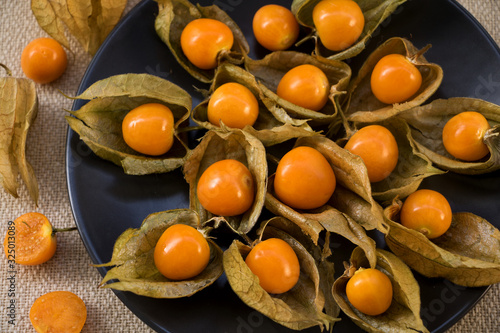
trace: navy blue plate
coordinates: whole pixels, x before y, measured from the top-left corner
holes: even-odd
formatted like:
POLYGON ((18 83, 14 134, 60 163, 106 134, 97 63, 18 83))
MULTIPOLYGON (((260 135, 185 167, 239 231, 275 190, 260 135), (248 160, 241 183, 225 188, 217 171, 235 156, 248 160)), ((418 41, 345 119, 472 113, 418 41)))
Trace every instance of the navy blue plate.
MULTIPOLYGON (((95 156, 72 130, 68 130, 66 158, 67 183, 73 212, 81 237, 94 263, 104 263, 110 260, 114 242, 125 229, 139 226, 147 214, 170 209, 188 207, 188 188, 179 169, 166 175, 128 176, 118 167, 95 156)), ((469 13, 453 0, 409 0, 381 25, 363 53, 348 63, 355 69, 369 52, 388 38, 396 36, 409 38, 419 49, 430 43, 432 47, 426 54, 427 60, 440 64, 444 71, 443 84, 432 98, 445 98, 461 96, 481 98, 500 105, 500 50, 492 39, 469 13)), ((243 304, 232 291, 223 275, 216 283, 191 297, 173 300, 153 299, 126 292, 116 292, 117 296, 141 319, 157 332, 292 332, 243 304)), ((167 47, 154 32, 154 21, 157 11, 157 3, 148 0, 142 2, 127 15, 111 33, 90 64, 79 88, 79 93, 98 80, 120 73, 150 73, 170 80, 192 94, 194 107, 203 99, 193 87, 207 87, 192 78, 177 63, 167 47)), ((500 172, 495 173, 475 177, 450 174, 428 178, 421 186, 439 190, 449 199, 453 211, 470 211, 487 219, 500 228, 500 172)), ((488 288, 463 288, 441 279, 431 279, 415 274, 421 287, 422 317, 431 332, 443 332, 456 322, 475 305, 488 288)), ((251 28, 253 13, 267 1, 217 0, 213 2, 225 10, 240 26, 247 38, 251 48, 250 56, 256 58, 264 56, 267 52, 255 42, 251 28)), ((339 262, 348 258, 352 245, 336 239, 333 245, 339 262)), ((348 318, 343 317, 342 321, 334 326, 334 332, 362 332, 348 318)), ((80 109, 83 101, 74 101, 73 110, 80 109)), ((281 0, 274 2, 288 7, 292 1, 281 0)), ((212 1, 200 1, 200 5, 209 5, 212 1)), ((304 332, 320 332, 316 327, 304 332)), ((342 267, 336 266, 337 273, 341 275, 342 267)), ((98 268, 103 276, 107 268, 98 268)), ((382 246, 380 235, 374 235, 382 246)))

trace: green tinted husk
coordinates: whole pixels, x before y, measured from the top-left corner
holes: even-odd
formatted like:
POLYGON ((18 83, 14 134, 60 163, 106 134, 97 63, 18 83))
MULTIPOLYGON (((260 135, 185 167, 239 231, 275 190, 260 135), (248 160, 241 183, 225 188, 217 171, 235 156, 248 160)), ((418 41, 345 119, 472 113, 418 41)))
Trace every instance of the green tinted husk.
POLYGON ((251 134, 261 141, 266 146, 271 146, 297 137, 317 135, 306 122, 306 120, 294 119, 287 114, 282 108, 264 95, 254 76, 240 67, 227 63, 220 65, 216 72, 215 76, 209 91, 206 93, 211 95, 192 110, 192 119, 197 123, 207 129, 212 130, 218 130, 221 126, 216 126, 209 122, 208 117, 208 104, 212 93, 218 88, 224 84, 231 82, 241 84, 250 90, 259 102, 259 115, 255 123, 251 126, 246 126, 243 130, 251 134))
POLYGON ((366 268, 370 267, 364 253, 360 248, 355 248, 351 256, 351 264, 346 266, 346 270, 344 274, 335 281, 332 290, 333 294, 342 311, 357 325, 367 332, 379 333, 394 332, 428 332, 420 317, 420 288, 411 271, 398 257, 391 253, 380 249, 376 250, 377 263, 375 268, 386 274, 392 282, 393 290, 393 299, 391 305, 388 310, 381 314, 376 316, 371 316, 364 314, 352 306, 349 302, 346 293, 346 285, 355 270, 361 267, 366 268))
POLYGON ((115 243, 111 260, 110 262, 95 266, 100 267, 107 267, 114 266, 106 274, 100 284, 101 287, 132 292, 139 295, 156 298, 176 298, 189 296, 201 290, 215 282, 223 272, 222 259, 223 252, 211 239, 207 239, 210 247, 210 260, 208 265, 201 274, 187 280, 177 281, 169 280, 160 273, 154 263, 154 252, 156 244, 163 233, 168 227, 177 224, 184 224, 200 229, 200 222, 196 213, 187 209, 179 209, 151 214, 144 221, 139 229, 128 229, 119 236, 115 243))
POLYGON ((445 278, 458 285, 470 287, 485 286, 500 282, 500 231, 483 218, 471 213, 453 213, 451 228, 443 236, 430 240, 421 233, 407 228, 399 223, 399 214, 402 204, 400 200, 396 200, 384 210, 387 226, 385 238, 389 248, 413 269, 425 276, 445 278))
POLYGON ((148 74, 123 74, 110 77, 96 82, 75 99, 90 100, 78 110, 71 112, 71 116, 65 117, 70 126, 91 149, 96 155, 117 165, 122 167, 125 173, 139 175, 168 172, 180 167, 184 162, 190 152, 186 144, 177 131, 187 121, 191 107, 191 97, 187 92, 167 80, 148 74), (174 143, 172 147, 166 154, 159 156, 149 156, 136 152, 124 142, 122 132, 122 120, 131 109, 146 103, 160 103, 169 107, 174 116, 174 143))
POLYGON ((354 0, 359 6, 363 13, 365 20, 364 28, 361 35, 355 43, 343 51, 335 52, 326 49, 322 44, 320 39, 317 34, 314 24, 312 15, 315 5, 322 0, 294 0, 291 5, 291 9, 300 24, 304 26, 309 27, 312 31, 311 35, 307 38, 315 38, 315 52, 316 54, 329 59, 342 60, 354 57, 363 51, 368 41, 382 22, 397 10, 400 5, 407 1, 405 0, 354 0))
POLYGON ((209 70, 203 70, 193 65, 184 54, 181 47, 180 37, 185 26, 190 22, 199 18, 208 18, 217 20, 224 23, 231 29, 234 39, 233 48, 228 52, 221 52, 218 56, 218 64, 226 61, 237 64, 243 63, 243 58, 249 51, 248 43, 244 35, 236 23, 222 10, 216 5, 204 7, 199 5, 197 6, 186 0, 156 0, 159 7, 159 13, 155 20, 155 29, 158 35, 168 47, 178 62, 188 73, 199 81, 207 83, 211 82, 215 73, 215 69, 209 70))

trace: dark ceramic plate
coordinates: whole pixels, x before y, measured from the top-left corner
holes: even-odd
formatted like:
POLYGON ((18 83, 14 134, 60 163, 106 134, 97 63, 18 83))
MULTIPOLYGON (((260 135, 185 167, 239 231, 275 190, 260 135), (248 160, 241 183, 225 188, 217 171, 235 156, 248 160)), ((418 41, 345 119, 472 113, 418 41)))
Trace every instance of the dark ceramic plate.
MULTIPOLYGON (((179 169, 166 175, 128 176, 118 167, 95 156, 73 131, 69 130, 67 140, 67 181, 73 213, 82 239, 94 263, 109 262, 116 238, 128 227, 138 227, 148 214, 159 211, 188 207, 188 188, 179 169)), ((458 96, 478 97, 500 105, 500 51, 492 39, 467 11, 452 0, 409 0, 382 24, 363 53, 350 63, 354 69, 369 52, 389 37, 396 36, 409 38, 419 48, 431 43, 432 47, 425 56, 430 61, 440 64, 444 70, 444 81, 433 98, 446 98, 458 96)), ((140 318, 157 332, 291 332, 243 304, 232 291, 223 275, 216 283, 191 297, 174 300, 151 299, 126 292, 116 292, 117 296, 140 318)), ((166 78, 192 93, 194 107, 202 100, 193 87, 203 87, 182 69, 155 33, 154 24, 157 7, 154 1, 143 1, 125 17, 111 34, 92 61, 80 85, 79 93, 96 81, 112 75, 124 73, 150 73, 166 78)), ((448 198, 454 211, 469 211, 481 216, 500 228, 500 172, 474 177, 451 174, 428 178, 421 186, 439 190, 448 198)), ((487 288, 462 288, 441 279, 428 279, 416 274, 422 293, 422 318, 431 332, 443 332, 470 310, 485 292, 487 288)), ((239 24, 249 41, 252 50, 251 57, 262 57, 266 52, 256 44, 251 29, 252 14, 267 1, 218 0, 214 1, 239 24)), ((334 332, 357 332, 362 331, 344 316, 342 321, 334 326, 334 332)), ((347 259, 352 247, 338 239, 333 245, 343 256, 339 261, 347 259)), ((276 2, 289 7, 291 0, 281 0, 276 2)), ((76 100, 73 109, 81 108, 81 102, 76 100)), ((200 4, 207 5, 213 2, 199 0, 200 4)), ((99 272, 104 275, 107 269, 100 267, 99 272)), ((305 332, 320 332, 317 327, 305 332)), ((336 266, 337 273, 342 272, 342 266, 336 266)), ((385 246, 379 239, 379 246, 385 246)))

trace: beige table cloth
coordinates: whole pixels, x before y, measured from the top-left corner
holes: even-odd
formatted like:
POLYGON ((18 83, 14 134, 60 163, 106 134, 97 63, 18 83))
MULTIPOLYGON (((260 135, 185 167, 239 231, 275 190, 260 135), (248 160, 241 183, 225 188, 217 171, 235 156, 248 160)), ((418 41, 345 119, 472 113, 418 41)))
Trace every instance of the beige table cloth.
MULTIPOLYGON (((59 234, 56 256, 46 263, 35 267, 17 265, 15 272, 15 326, 8 324, 8 306, 11 299, 9 295, 10 281, 6 279, 11 276, 6 265, 7 261, 2 253, 0 263, 0 332, 35 332, 29 320, 29 310, 36 298, 48 292, 58 290, 68 290, 80 296, 87 306, 88 316, 83 332, 103 333, 108 332, 154 332, 134 315, 113 293, 110 289, 97 289, 101 277, 95 268, 91 267, 92 263, 77 232, 59 234)), ((55 227, 59 228, 75 226, 68 197, 65 174, 65 148, 67 124, 64 118, 64 109, 71 109, 72 101, 65 98, 58 90, 70 95, 74 95, 91 57, 85 54, 76 42, 72 41, 73 54, 69 53, 68 69, 61 78, 50 84, 36 86, 39 99, 39 114, 28 136, 27 160, 32 164, 40 186, 40 195, 39 206, 35 206, 23 185, 20 190, 19 198, 15 199, 0 188, 0 233, 2 241, 7 229, 7 222, 27 212, 37 211, 46 215, 55 227)), ((30 0, 0 0, 0 62, 8 66, 16 77, 24 77, 20 64, 20 55, 25 45, 33 39, 47 35, 38 25, 30 10, 30 0)), ((500 332, 500 284, 492 287, 481 301, 462 319, 449 330, 450 333, 467 332, 500 332)), ((500 44, 500 0, 457 0, 471 12, 493 37, 500 44)), ((127 12, 140 0, 130 0, 125 12, 127 12)), ((500 89, 496 87, 496 93, 500 94, 500 89)), ((432 315, 440 316, 440 312, 432 315)))

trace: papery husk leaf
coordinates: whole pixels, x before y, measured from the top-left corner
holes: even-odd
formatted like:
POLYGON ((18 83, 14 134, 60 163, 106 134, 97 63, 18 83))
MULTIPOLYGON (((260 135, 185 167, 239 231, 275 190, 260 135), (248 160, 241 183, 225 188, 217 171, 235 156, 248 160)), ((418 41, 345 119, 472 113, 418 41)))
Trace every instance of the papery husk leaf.
POLYGON ((17 178, 20 175, 27 188, 31 198, 37 205, 39 194, 38 184, 32 166, 27 162, 26 155, 26 149, 27 137, 29 129, 36 117, 38 109, 38 102, 35 85, 31 80, 19 78, 7 77, 2 77, 0 80, 0 181, 5 190, 10 194, 17 198, 19 185, 17 178))
POLYGON ((394 136, 398 145, 398 162, 395 168, 388 177, 380 181, 371 184, 372 194, 373 198, 379 202, 391 201, 396 196, 404 198, 418 189, 423 179, 432 176, 445 173, 442 170, 435 168, 430 160, 416 148, 416 146, 411 138, 410 129, 408 125, 400 119, 396 118, 392 118, 381 122, 366 124, 357 124, 360 128, 366 125, 380 125, 388 129, 394 136))
POLYGON ((115 76, 96 82, 76 98, 90 100, 78 110, 73 112, 66 119, 70 126, 91 149, 97 155, 122 167, 127 174, 139 175, 169 172, 181 166, 189 154, 185 144, 177 133, 174 134, 174 143, 172 147, 166 154, 159 156, 149 156, 136 152, 124 142, 122 132, 122 122, 127 113, 134 108, 146 103, 160 103, 169 107, 173 114, 175 122, 173 129, 177 130, 188 118, 191 107, 191 96, 179 87, 170 82, 155 76, 146 74, 124 74, 115 76))
POLYGON ((414 108, 405 112, 400 115, 410 126, 412 139, 420 151, 424 154, 435 164, 440 168, 462 174, 479 174, 488 173, 500 169, 500 106, 480 99, 460 97, 436 100, 428 104, 414 108), (488 121, 491 127, 485 134, 484 141, 491 153, 479 161, 471 162, 462 161, 455 158, 446 151, 442 141, 442 131, 447 121, 454 116, 464 111, 473 111, 481 113, 488 121))
POLYGON ((236 23, 232 20, 228 14, 215 5, 205 7, 197 6, 186 0, 156 0, 159 7, 159 13, 155 20, 155 29, 158 35, 171 51, 179 64, 191 75, 199 81, 207 83, 211 82, 214 76, 215 70, 203 70, 193 65, 184 54, 181 47, 180 38, 182 32, 185 26, 190 22, 199 18, 208 18, 215 19, 224 23, 233 31, 234 41, 231 51, 219 54, 219 64, 226 61, 237 64, 243 63, 244 55, 249 52, 249 45, 243 33, 236 23))
POLYGON ((361 35, 353 45, 342 51, 336 52, 326 49, 322 44, 316 33, 312 16, 313 8, 322 0, 294 0, 291 6, 292 11, 301 25, 306 26, 312 29, 314 33, 312 35, 316 42, 315 53, 323 57, 331 59, 342 60, 354 57, 364 50, 368 41, 379 26, 385 19, 395 12, 398 7, 407 0, 354 0, 360 7, 363 13, 365 20, 365 25, 361 35))
POLYGON ((214 283, 223 272, 222 259, 223 252, 211 239, 207 239, 211 250, 209 263, 202 273, 188 280, 177 281, 169 280, 158 271, 154 263, 154 251, 156 244, 163 233, 168 227, 177 224, 185 224, 196 228, 200 227, 197 213, 187 209, 178 209, 169 211, 160 212, 149 215, 138 229, 127 229, 123 234, 119 236, 114 246, 111 262, 95 266, 100 267, 115 266, 107 272, 100 285, 105 288, 110 288, 125 291, 129 291, 139 295, 156 298, 176 298, 189 296, 214 283))
POLYGON ((277 51, 269 54, 262 59, 254 60, 247 57, 245 61, 245 67, 256 79, 266 99, 262 100, 267 104, 269 104, 268 108, 278 106, 284 109, 291 118, 298 119, 305 119, 313 126, 332 123, 338 116, 338 112, 340 107, 339 102, 340 97, 346 94, 348 85, 351 75, 351 70, 348 65, 340 61, 321 58, 294 51, 277 51), (325 106, 319 111, 315 111, 298 106, 279 97, 276 93, 278 85, 281 79, 290 69, 302 64, 311 64, 321 69, 328 78, 330 85, 329 99, 325 106))
POLYGON ((371 267, 375 267, 376 261, 376 244, 374 240, 367 235, 365 230, 361 225, 346 214, 332 207, 325 205, 321 209, 314 211, 310 214, 304 212, 304 216, 313 219, 318 220, 327 231, 340 235, 353 243, 363 249, 371 267))
POLYGON ((346 285, 353 271, 361 267, 368 268, 368 263, 363 251, 358 247, 353 252, 351 256, 351 267, 347 267, 345 273, 335 281, 332 290, 334 296, 342 311, 353 320, 353 322, 367 332, 392 332, 396 333, 403 332, 429 332, 425 327, 420 317, 420 288, 411 271, 406 264, 393 254, 377 248, 377 264, 376 268, 386 274, 391 280, 393 287, 393 297, 392 304, 386 312, 377 316, 371 316, 363 314, 352 306, 349 302, 346 295, 346 285))
POLYGON ((264 205, 264 201, 267 183, 267 165, 265 148, 259 140, 246 132, 238 129, 232 129, 225 132, 221 131, 211 131, 207 132, 198 145, 192 152, 183 167, 184 175, 190 189, 190 208, 197 212, 202 222, 210 219, 215 216, 205 209, 198 200, 197 191, 197 186, 199 179, 205 170, 211 165, 219 160, 228 159, 234 159, 244 164, 249 170, 253 177, 255 189, 255 195, 253 203, 251 207, 248 211, 241 215, 236 216, 224 217, 233 230, 241 234, 245 234, 250 231, 257 221, 264 205))
POLYGON ((279 201, 275 195, 273 186, 274 182, 274 175, 271 175, 268 180, 268 187, 267 192, 265 198, 265 207, 271 212, 276 215, 281 216, 292 221, 296 224, 300 226, 304 233, 308 235, 315 244, 317 244, 319 239, 320 234, 324 229, 320 222, 314 219, 307 218, 305 215, 298 211, 279 201))
MULTIPOLYGON (((319 233, 324 229, 330 232, 338 234, 346 238, 355 244, 360 246, 365 250, 370 260, 374 265, 375 242, 366 235, 365 229, 369 230, 379 228, 383 225, 383 216, 380 208, 371 196, 371 190, 365 166, 359 157, 348 152, 326 137, 319 136, 304 138, 299 138, 296 142, 295 147, 302 146, 309 146, 319 151, 328 161, 336 176, 336 188, 351 193, 352 197, 350 200, 355 200, 367 210, 362 213, 371 217, 357 220, 353 219, 336 208, 335 192, 328 204, 313 210, 297 210, 280 201, 274 194, 274 175, 270 176, 266 198, 266 208, 276 215, 285 217, 301 227, 304 233, 308 234, 315 243, 319 240, 319 233)), ((351 207, 350 202, 344 202, 338 207, 348 212, 351 207)))
POLYGON ((422 104, 439 88, 443 78, 443 72, 441 67, 436 64, 429 63, 422 54, 427 49, 418 50, 408 39, 394 37, 389 39, 372 52, 360 69, 357 76, 350 82, 347 104, 342 108, 348 121, 370 123, 379 122, 394 116, 404 111, 422 104), (400 54, 406 56, 415 65, 422 75, 422 83, 420 89, 410 98, 405 102, 393 104, 386 104, 379 101, 372 92, 370 80, 373 69, 379 60, 389 54, 400 54))
POLYGON ((331 292, 331 287, 335 280, 334 274, 335 272, 333 263, 331 260, 332 253, 330 247, 330 233, 326 232, 323 245, 319 245, 312 240, 299 225, 283 217, 277 216, 262 223, 257 231, 257 235, 261 237, 268 226, 285 231, 288 234, 298 241, 301 245, 305 247, 308 252, 315 259, 320 279, 319 287, 325 298, 324 307, 325 313, 335 318, 340 314, 340 309, 335 301, 331 292))
POLYGON ((392 251, 413 269, 425 276, 445 278, 458 285, 469 287, 485 286, 500 282, 500 231, 484 219, 471 213, 453 213, 451 228, 442 236, 431 241, 421 233, 417 231, 409 229, 398 223, 401 201, 395 200, 393 204, 385 209, 386 222, 389 227, 385 237, 387 244, 392 251))
MULTIPOLYGON (((313 131, 305 120, 299 120, 291 118, 284 110, 275 104, 266 101, 267 97, 264 96, 254 76, 240 67, 227 63, 222 63, 216 71, 209 93, 212 94, 217 88, 226 83, 231 82, 239 83, 247 88, 252 92, 259 102, 259 115, 253 126, 246 126, 242 129, 251 134, 261 141, 266 146, 271 146, 296 137, 317 135, 318 133, 313 131)), ((218 130, 221 126, 216 126, 209 122, 207 113, 210 96, 192 110, 192 119, 198 124, 209 130, 218 130)))
POLYGON ((372 196, 372 191, 365 165, 360 157, 349 152, 341 147, 331 140, 325 137, 312 137, 310 138, 299 138, 296 143, 296 146, 308 146, 317 150, 322 153, 331 165, 336 177, 337 186, 340 186, 356 195, 361 200, 366 202, 370 208, 370 212, 375 216, 374 220, 356 221, 362 225, 367 230, 377 229, 383 221, 379 208, 372 196), (368 221, 372 224, 367 224, 368 221))
POLYGON ((295 239, 285 232, 271 227, 265 233, 264 239, 270 237, 279 238, 287 242, 294 250, 298 257, 301 268, 301 272, 298 283, 289 291, 278 295, 268 293, 260 286, 258 277, 252 273, 244 260, 251 248, 235 240, 224 254, 223 260, 225 273, 232 289, 244 303, 284 326, 296 330, 300 330, 315 326, 324 327, 328 330, 337 319, 322 312, 325 301, 324 296, 319 288, 319 273, 314 259, 304 247, 295 239))
POLYGON ((85 0, 31 0, 31 9, 40 27, 52 37, 64 46, 69 49, 69 43, 65 33, 67 29, 90 55, 94 55, 102 43, 120 19, 127 3, 127 0, 103 0, 99 1, 85 0))

